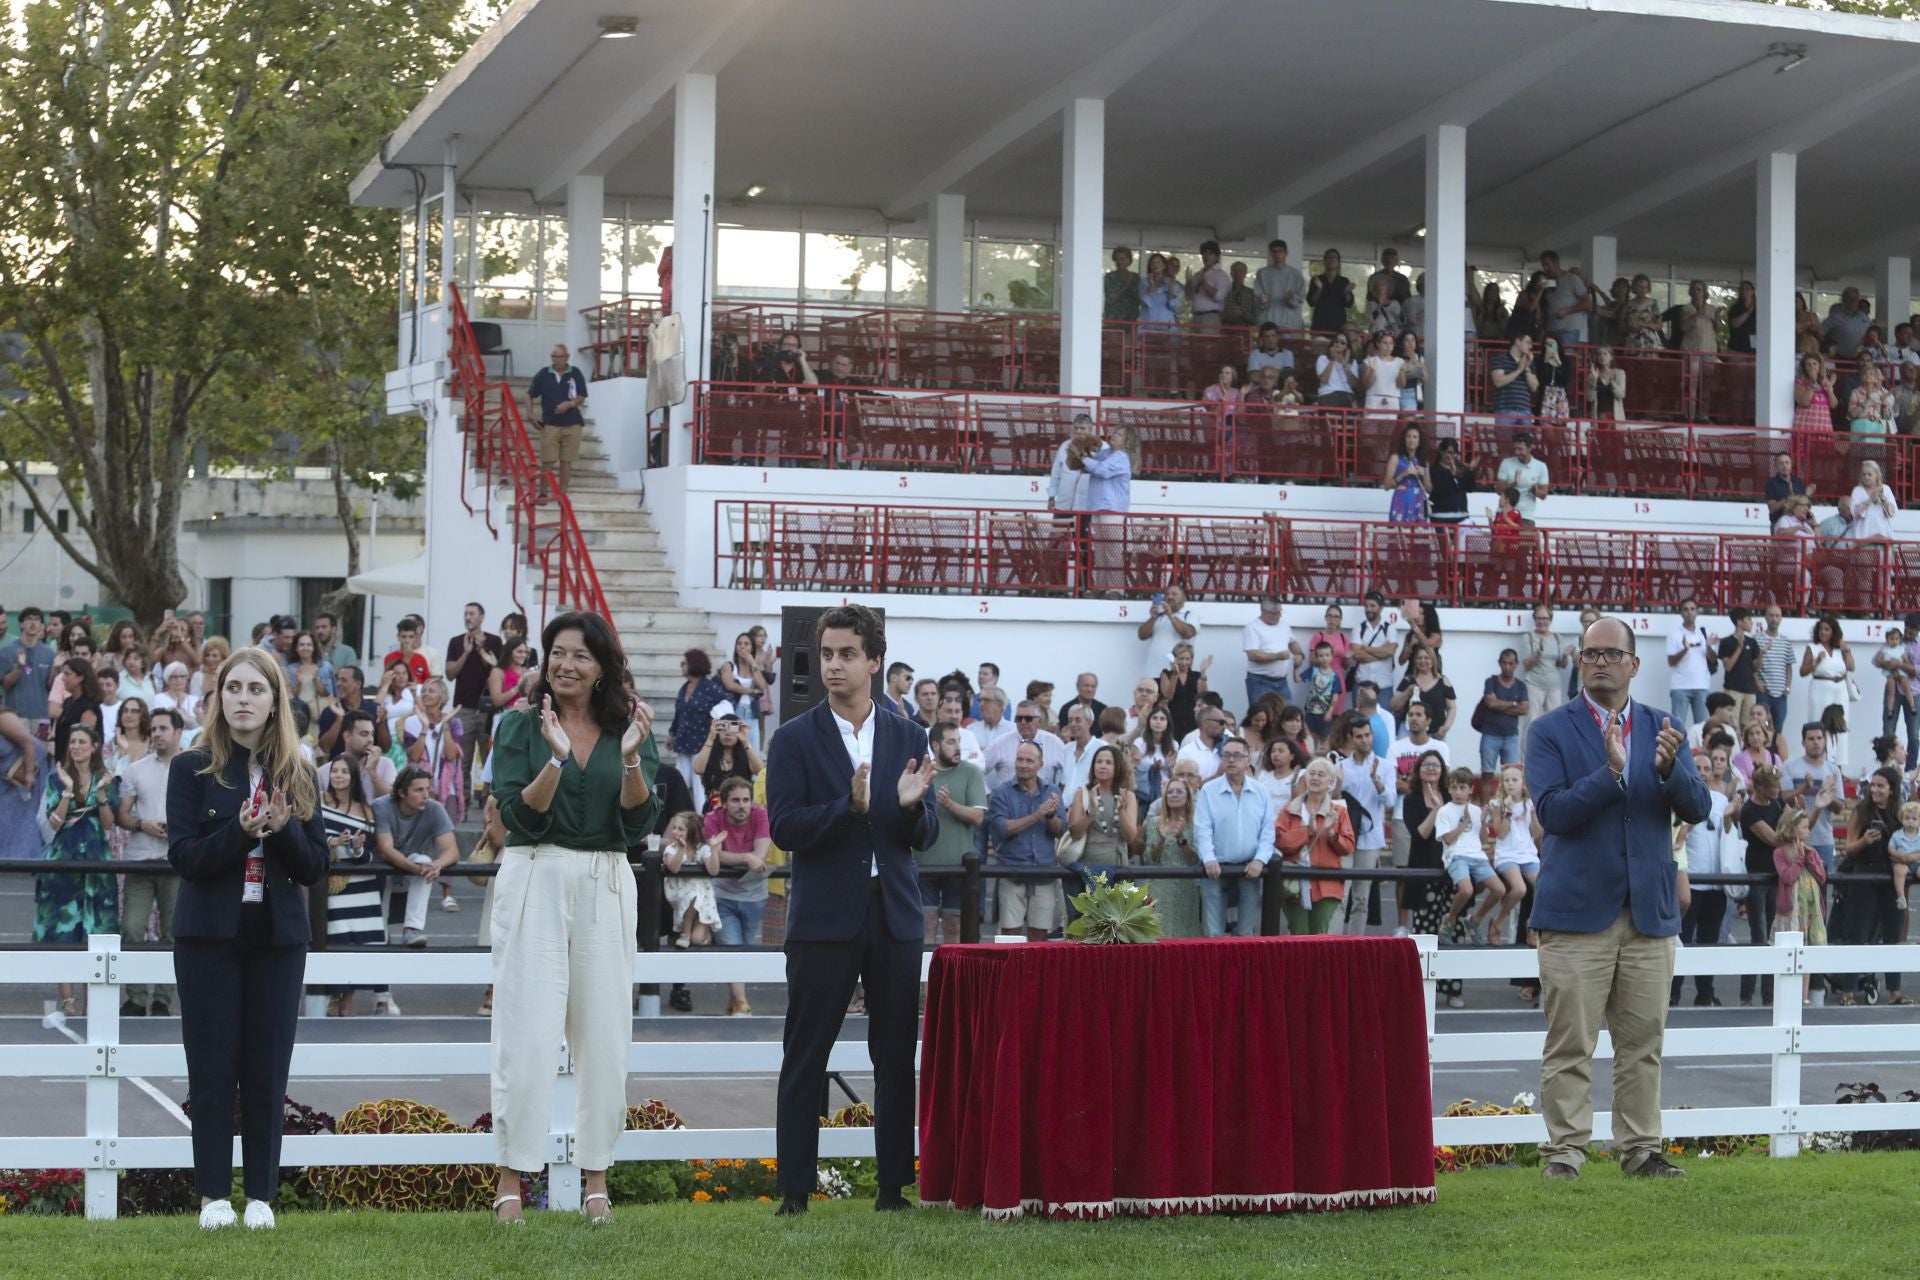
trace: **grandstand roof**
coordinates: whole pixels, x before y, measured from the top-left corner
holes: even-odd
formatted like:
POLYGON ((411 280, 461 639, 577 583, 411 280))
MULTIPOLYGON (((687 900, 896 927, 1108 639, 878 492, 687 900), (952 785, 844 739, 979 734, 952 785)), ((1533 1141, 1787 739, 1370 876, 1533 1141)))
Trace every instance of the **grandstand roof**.
MULTIPOLYGON (((1423 218, 1424 130, 1439 121, 1468 122, 1469 242, 1535 251, 1607 232, 1634 258, 1740 263, 1753 259, 1754 161, 1769 151, 1799 152, 1798 262, 1825 277, 1866 268, 1890 254, 1920 255, 1920 173, 1903 125, 1920 111, 1920 24, 1725 0, 1369 0, 1278 6, 1266 0, 724 0, 519 0, 429 93, 388 142, 389 163, 438 166, 454 142, 461 188, 483 209, 559 200, 572 175, 602 173, 609 200, 671 197, 673 85, 689 71, 716 74, 719 117, 717 188, 723 203, 761 185, 760 205, 864 210, 911 221, 939 191, 965 193, 969 216, 1050 219, 1060 214, 1060 108, 1075 96, 1106 99, 1106 217, 1110 224, 1210 229, 1224 237, 1258 236, 1266 214, 1303 214, 1311 236, 1407 240, 1423 218), (636 39, 599 39, 607 15, 638 16, 636 39)), ((412 179, 375 158, 353 184, 358 203, 401 207, 413 201, 412 179)))

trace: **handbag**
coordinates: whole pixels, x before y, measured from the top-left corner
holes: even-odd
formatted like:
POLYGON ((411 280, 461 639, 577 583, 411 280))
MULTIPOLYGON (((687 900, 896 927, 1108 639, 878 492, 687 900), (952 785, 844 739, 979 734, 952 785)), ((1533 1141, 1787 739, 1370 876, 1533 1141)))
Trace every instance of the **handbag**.
MULTIPOLYGON (((1732 830, 1721 829, 1715 870, 1722 875, 1746 875, 1746 839, 1737 822, 1732 830)), ((1731 884, 1723 887, 1730 902, 1742 902, 1748 897, 1750 886, 1742 884, 1731 884)))
POLYGON ((1487 730, 1484 717, 1488 714, 1486 704, 1482 701, 1476 703, 1470 716, 1470 726, 1476 733, 1485 734, 1487 730))
POLYGON ((1849 703, 1857 703, 1861 701, 1863 696, 1862 692, 1853 673, 1849 672, 1845 678, 1845 680, 1849 703))
POLYGON ((1085 834, 1075 837, 1068 828, 1056 839, 1055 850, 1057 861, 1062 865, 1072 865, 1078 863, 1084 855, 1086 842, 1085 834))

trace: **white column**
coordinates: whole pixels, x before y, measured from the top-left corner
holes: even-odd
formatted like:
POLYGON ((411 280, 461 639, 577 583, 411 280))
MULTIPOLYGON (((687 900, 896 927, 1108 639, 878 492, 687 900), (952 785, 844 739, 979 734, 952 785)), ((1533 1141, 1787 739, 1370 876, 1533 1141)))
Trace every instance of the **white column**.
POLYGON ((1893 342, 1895 326, 1910 319, 1913 304, 1912 260, 1908 257, 1888 257, 1882 264, 1878 275, 1874 313, 1882 327, 1883 337, 1889 346, 1893 342))
POLYGON ((567 185, 567 214, 568 248, 564 338, 580 368, 590 371, 593 362, 580 354, 591 339, 589 326, 581 310, 601 303, 602 234, 604 209, 604 178, 598 175, 581 175, 569 179, 567 185))
POLYGON ((1104 100, 1075 98, 1065 110, 1062 158, 1062 240, 1059 263, 1061 334, 1061 393, 1097 397, 1101 392, 1102 256, 1104 221, 1104 100))
POLYGON ((941 312, 957 312, 966 310, 967 288, 964 248, 965 242, 965 197, 957 193, 943 193, 934 196, 929 203, 928 294, 930 309, 941 312))
POLYGON ((1595 235, 1588 238, 1582 264, 1587 275, 1589 287, 1593 290, 1597 303, 1599 298, 1607 296, 1613 281, 1619 275, 1617 237, 1610 235, 1595 235))
POLYGON ((1426 228, 1425 252, 1428 283, 1425 339, 1429 372, 1429 408, 1436 413, 1459 413, 1465 411, 1466 333, 1464 309, 1446 302, 1459 296, 1464 287, 1466 264, 1466 178, 1467 128, 1462 124, 1437 124, 1428 131, 1426 142, 1426 228))
POLYGON ((442 283, 456 279, 457 263, 455 234, 457 215, 457 185, 456 140, 449 140, 445 145, 442 173, 441 222, 441 262, 439 266, 442 283))
POLYGON ((1790 426, 1794 415, 1792 385, 1795 374, 1796 179, 1797 155, 1771 152, 1757 163, 1756 285, 1758 308, 1756 343, 1756 418, 1758 426, 1783 429, 1790 426))
POLYGON ((1271 217, 1270 238, 1284 241, 1288 247, 1288 262, 1302 271, 1303 275, 1311 274, 1305 245, 1304 216, 1297 214, 1278 214, 1271 217))
MULTIPOLYGON (((689 381, 706 379, 709 370, 712 322, 710 300, 713 196, 717 131, 716 78, 711 74, 690 74, 681 78, 675 90, 673 185, 673 305, 682 318, 685 341, 685 372, 689 381)), ((669 421, 676 428, 691 422, 693 402, 691 394, 672 408, 669 421)), ((676 430, 674 449, 681 450, 683 437, 676 430)))

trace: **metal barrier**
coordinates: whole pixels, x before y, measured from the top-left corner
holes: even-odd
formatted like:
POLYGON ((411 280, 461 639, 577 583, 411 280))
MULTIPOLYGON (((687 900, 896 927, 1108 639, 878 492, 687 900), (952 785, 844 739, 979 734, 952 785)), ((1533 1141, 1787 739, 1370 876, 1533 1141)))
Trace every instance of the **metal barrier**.
POLYGON ((1273 596, 1287 602, 1339 602, 1375 590, 1451 605, 1528 605, 1546 597, 1630 611, 1672 611, 1689 596, 1714 613, 1740 606, 1761 611, 1771 603, 1807 613, 1881 617, 1920 597, 1920 541, 1856 541, 1828 543, 1792 537, 1533 529, 1501 536, 1479 527, 1160 513, 1071 514, 1031 508, 724 501, 714 504, 714 583, 727 588, 860 592, 911 591, 971 595, 1114 596, 1121 621, 1139 606, 1129 602, 1177 578, 1211 599, 1273 596))
MULTIPOLYGON (((1771 1099, 1763 1106, 1668 1110, 1662 1116, 1665 1135, 1768 1134, 1774 1157, 1795 1156, 1805 1133, 1920 1128, 1920 1103, 1898 1103, 1868 1107, 1802 1104, 1801 1061, 1807 1053, 1878 1053, 1920 1050, 1920 1023, 1805 1026, 1790 984, 1800 975, 1920 968, 1920 946, 1804 946, 1800 934, 1782 933, 1771 946, 1681 949, 1676 974, 1773 974, 1783 990, 1767 1026, 1669 1029, 1665 1043, 1666 1059, 1764 1054, 1771 1062, 1771 1099)), ((119 1084, 124 1077, 185 1075, 185 1055, 179 1044, 122 1044, 118 1011, 122 984, 172 981, 170 953, 123 949, 119 936, 92 936, 86 950, 0 950, 9 983, 85 982, 90 1010, 84 1042, 0 1046, 0 1078, 78 1077, 85 1090, 85 1135, 0 1138, 0 1168, 82 1168, 88 1218, 116 1217, 118 1174, 125 1169, 191 1167, 190 1136, 127 1136, 119 1131, 119 1084)), ((1538 1061, 1545 1032, 1441 1033, 1434 999, 1439 980, 1536 977, 1538 960, 1532 949, 1441 950, 1435 937, 1417 937, 1427 989, 1430 1064, 1538 1061)), ((296 1043, 291 1072, 299 1076, 484 1075, 490 1068, 486 1044, 296 1043)), ((287 1136, 284 1165, 491 1164, 496 1156, 491 1134, 287 1136)), ((323 984, 482 985, 490 979, 490 957, 476 952, 369 954, 346 951, 310 955, 305 980, 323 984)), ((648 1043, 633 1044, 628 1069, 636 1073, 768 1074, 778 1071, 781 1049, 775 1042, 648 1043)), ((615 1147, 616 1160, 772 1157, 776 1151, 771 1127, 626 1132, 615 1147)), ((636 960, 634 982, 785 982, 785 958, 774 952, 645 953, 636 960)), ((573 1081, 566 1047, 555 1045, 558 1086, 548 1168, 553 1208, 578 1208, 581 1171, 572 1162, 573 1081)), ((1438 1144, 1541 1142, 1546 1137, 1543 1118, 1531 1116, 1436 1118, 1434 1138, 1438 1144)), ((873 1156, 871 1129, 822 1130, 822 1156, 873 1156)), ((844 1040, 833 1048, 828 1070, 855 1074, 871 1068, 864 1043, 844 1040)), ((1611 1137, 1610 1112, 1594 1113, 1594 1139, 1611 1137)), ((1602 1033, 1595 1057, 1611 1057, 1610 1038, 1602 1033)))
POLYGON ((1491 489, 1519 431, 1530 432, 1534 453, 1548 465, 1557 494, 1677 498, 1747 503, 1747 517, 1765 518, 1765 491, 1777 453, 1789 453, 1799 475, 1824 498, 1851 491, 1863 462, 1876 461, 1903 502, 1920 499, 1920 440, 1753 427, 1628 424, 1582 419, 1504 425, 1483 414, 1451 414, 1196 401, 1145 402, 1114 398, 947 391, 889 392, 866 387, 701 383, 693 387, 692 460, 708 464, 764 465, 786 463, 827 467, 1038 475, 1046 471, 1077 413, 1089 413, 1109 436, 1137 441, 1136 480, 1234 480, 1378 488, 1405 429, 1418 425, 1431 444, 1443 438, 1459 440, 1480 489, 1491 489))

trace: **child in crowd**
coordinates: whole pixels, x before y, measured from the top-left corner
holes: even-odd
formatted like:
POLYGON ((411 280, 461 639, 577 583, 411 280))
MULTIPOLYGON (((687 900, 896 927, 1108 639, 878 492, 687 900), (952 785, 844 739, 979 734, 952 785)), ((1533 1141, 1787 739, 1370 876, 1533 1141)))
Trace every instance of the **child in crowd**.
POLYGON ((1901 805, 1899 812, 1901 830, 1890 836, 1889 845, 1895 894, 1901 914, 1905 916, 1907 887, 1914 867, 1920 863, 1920 801, 1909 801, 1901 805))
POLYGON ((1837 705, 1830 705, 1823 710, 1820 716, 1820 723, 1826 735, 1828 757, 1842 779, 1855 777, 1848 769, 1848 741, 1849 731, 1844 707, 1837 705))
MULTIPOLYGON (((1826 945, 1828 941, 1822 892, 1826 879, 1825 866, 1816 850, 1805 842, 1810 825, 1807 813, 1799 808, 1788 808, 1776 828, 1775 868, 1778 879, 1775 932, 1797 931, 1803 933, 1805 945, 1826 945)), ((1803 1003, 1810 1002, 1811 978, 1803 976, 1803 1003)))
POLYGON ((1486 513, 1492 537, 1496 540, 1509 543, 1520 536, 1525 528, 1525 521, 1519 510, 1520 496, 1518 489, 1512 486, 1504 486, 1498 492, 1498 508, 1489 508, 1486 513))
POLYGON ((688 810, 675 815, 668 823, 662 843, 662 865, 666 874, 665 891, 671 912, 676 947, 708 946, 720 921, 710 878, 719 870, 718 841, 710 844, 704 840, 704 821, 698 813, 688 810), (676 874, 696 867, 705 871, 708 878, 676 874))
POLYGON ((1883 696, 1883 732, 1892 736, 1905 716, 1915 713, 1916 694, 1913 678, 1902 669, 1907 660, 1907 640, 1901 627, 1889 627, 1886 632, 1886 642, 1876 656, 1874 664, 1885 672, 1886 677, 1883 696))
POLYGON ((1501 910, 1488 931, 1489 944, 1500 944, 1506 919, 1516 911, 1537 879, 1540 863, 1537 843, 1542 834, 1521 765, 1509 765, 1502 770, 1499 791, 1489 808, 1488 822, 1496 841, 1492 865, 1506 889, 1501 910))
POLYGON ((1504 882, 1496 875, 1482 843, 1485 828, 1483 809, 1471 803, 1477 777, 1471 769, 1455 769, 1447 776, 1450 802, 1428 817, 1428 832, 1440 839, 1445 857, 1445 871, 1456 889, 1442 928, 1457 930, 1465 910, 1484 884, 1486 896, 1470 922, 1476 929, 1506 900, 1504 882))
POLYGON ((1303 667, 1303 659, 1296 646, 1293 679, 1296 688, 1305 689, 1302 699, 1306 726, 1319 746, 1326 747, 1330 740, 1335 709, 1344 691, 1340 674, 1334 667, 1334 657, 1332 645, 1323 639, 1314 645, 1311 657, 1311 669, 1303 667))

